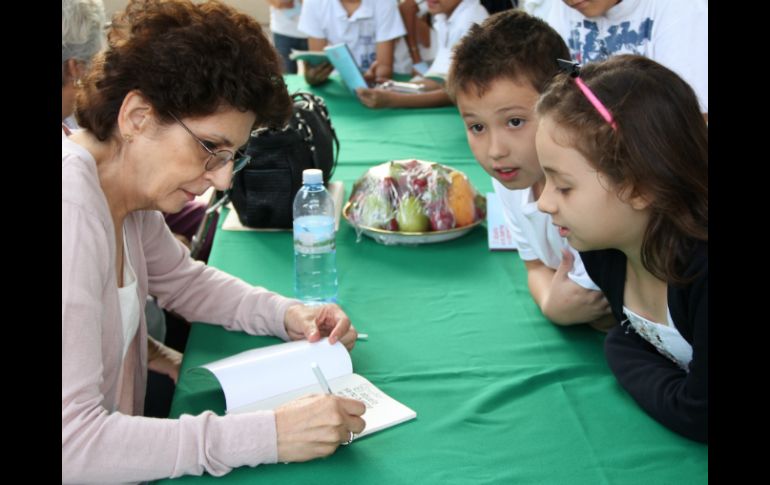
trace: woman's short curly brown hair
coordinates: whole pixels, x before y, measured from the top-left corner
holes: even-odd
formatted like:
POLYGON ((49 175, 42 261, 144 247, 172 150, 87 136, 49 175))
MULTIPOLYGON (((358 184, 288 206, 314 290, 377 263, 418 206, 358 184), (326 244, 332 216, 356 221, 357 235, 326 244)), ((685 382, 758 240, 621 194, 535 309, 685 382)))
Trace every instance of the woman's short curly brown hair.
POLYGON ((187 0, 131 0, 125 11, 114 18, 116 31, 110 37, 110 48, 95 59, 93 67, 84 81, 85 85, 78 95, 76 113, 78 123, 103 141, 114 133, 119 110, 126 95, 133 90, 139 90, 154 107, 162 123, 172 123, 169 112, 181 117, 210 115, 223 105, 256 113, 259 126, 283 126, 291 112, 291 101, 282 77, 279 57, 255 19, 215 0, 197 5, 187 0))

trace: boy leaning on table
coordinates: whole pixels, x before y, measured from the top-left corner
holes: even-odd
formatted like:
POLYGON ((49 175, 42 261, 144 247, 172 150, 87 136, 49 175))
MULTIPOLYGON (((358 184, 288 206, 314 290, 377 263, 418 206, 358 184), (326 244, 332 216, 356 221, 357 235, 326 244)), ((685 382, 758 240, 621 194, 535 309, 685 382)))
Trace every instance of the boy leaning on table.
POLYGON ((579 255, 560 235, 550 216, 537 210, 536 203, 545 183, 535 149, 535 135, 536 131, 535 106, 539 96, 558 69, 557 58, 569 59, 569 50, 560 35, 543 21, 518 10, 508 10, 492 16, 479 25, 474 25, 455 48, 446 87, 449 95, 456 103, 465 124, 469 145, 477 161, 493 179, 492 183, 503 207, 504 217, 517 243, 520 256, 526 266, 530 292, 545 316, 555 323, 562 325, 585 323, 605 332, 616 323, 609 310, 608 302, 586 273, 579 255))

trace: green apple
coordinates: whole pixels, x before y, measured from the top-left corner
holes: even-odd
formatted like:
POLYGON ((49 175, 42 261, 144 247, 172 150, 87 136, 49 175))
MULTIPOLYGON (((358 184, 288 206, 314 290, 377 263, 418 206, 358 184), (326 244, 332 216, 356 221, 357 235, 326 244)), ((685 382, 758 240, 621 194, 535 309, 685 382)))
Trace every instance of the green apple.
POLYGON ((399 230, 405 232, 424 232, 429 230, 430 224, 429 218, 425 214, 421 202, 416 197, 408 196, 402 199, 397 211, 396 218, 399 226, 399 230))
POLYGON ((366 196, 362 202, 360 211, 359 224, 366 227, 378 228, 383 227, 392 217, 392 213, 389 203, 385 197, 381 195, 372 193, 366 196))

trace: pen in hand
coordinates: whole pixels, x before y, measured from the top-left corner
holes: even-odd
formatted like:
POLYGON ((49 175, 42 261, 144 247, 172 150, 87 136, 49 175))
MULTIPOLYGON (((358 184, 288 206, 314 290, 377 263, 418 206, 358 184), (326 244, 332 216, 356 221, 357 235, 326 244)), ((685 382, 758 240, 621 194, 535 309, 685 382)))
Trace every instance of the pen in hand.
MULTIPOLYGON (((320 386, 325 393, 329 395, 333 394, 329 385, 323 373, 320 368, 316 362, 312 362, 311 367, 315 375, 320 386)), ((349 431, 349 438, 347 441, 340 443, 343 445, 349 445, 355 439, 356 435, 353 431, 349 431)))
POLYGON ((321 388, 325 393, 330 395, 333 394, 327 380, 316 362, 311 363, 311 367, 316 377, 321 388))

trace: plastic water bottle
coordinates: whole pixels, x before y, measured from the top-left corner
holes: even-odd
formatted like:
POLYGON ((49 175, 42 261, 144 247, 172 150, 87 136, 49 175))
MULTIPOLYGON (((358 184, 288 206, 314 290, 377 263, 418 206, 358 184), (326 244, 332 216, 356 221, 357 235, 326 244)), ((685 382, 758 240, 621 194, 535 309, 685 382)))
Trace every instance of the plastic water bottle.
POLYGON ((294 290, 297 298, 308 304, 321 304, 325 302, 336 302, 338 287, 336 264, 335 225, 335 209, 333 200, 323 184, 323 175, 320 169, 305 169, 303 173, 303 185, 297 193, 293 203, 293 225, 295 268, 294 290))

